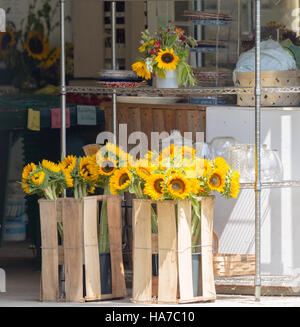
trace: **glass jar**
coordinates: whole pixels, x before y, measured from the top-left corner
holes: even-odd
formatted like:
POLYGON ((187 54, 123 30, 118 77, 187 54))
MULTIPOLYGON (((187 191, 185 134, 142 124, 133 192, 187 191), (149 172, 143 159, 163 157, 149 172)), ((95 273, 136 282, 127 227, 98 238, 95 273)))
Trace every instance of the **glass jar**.
POLYGON ((229 160, 228 155, 228 148, 231 147, 235 146, 237 143, 236 139, 233 137, 228 137, 230 136, 226 137, 215 137, 211 140, 210 145, 212 150, 212 154, 213 158, 220 157, 224 158, 227 162, 229 160))

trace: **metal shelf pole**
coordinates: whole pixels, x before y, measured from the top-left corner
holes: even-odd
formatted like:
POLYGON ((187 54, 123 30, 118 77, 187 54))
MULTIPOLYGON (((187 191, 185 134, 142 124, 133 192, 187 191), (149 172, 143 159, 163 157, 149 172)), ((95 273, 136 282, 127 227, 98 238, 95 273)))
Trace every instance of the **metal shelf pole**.
POLYGON ((256 0, 255 16, 256 18, 256 31, 255 54, 255 253, 256 257, 255 268, 255 300, 260 302, 261 288, 261 273, 260 268, 261 236, 261 168, 261 123, 261 89, 260 76, 261 78, 260 69, 260 42, 261 36, 260 32, 261 26, 260 0, 256 0))
POLYGON ((66 88, 65 67, 65 0, 60 0, 61 9, 60 12, 61 18, 60 16, 61 28, 61 87, 60 91, 61 95, 61 157, 65 157, 66 155, 66 88))
MULTIPOLYGON (((116 70, 116 3, 114 0, 111 4, 111 31, 112 39, 111 43, 112 57, 112 70, 116 70)), ((116 142, 117 122, 117 94, 115 88, 113 91, 112 97, 113 113, 112 117, 113 121, 113 133, 115 138, 115 142, 116 142)))
MULTIPOLYGON (((66 91, 65 64, 65 0, 60 0, 60 12, 61 34, 61 59, 60 57, 61 63, 61 102, 61 158, 66 157, 66 95, 67 89, 66 91)), ((59 273, 61 282, 61 292, 60 296, 62 299, 65 298, 65 273, 64 266, 62 266, 59 273)), ((66 192, 64 189, 63 196, 66 197, 66 192)), ((62 242, 63 244, 63 239, 62 242)))

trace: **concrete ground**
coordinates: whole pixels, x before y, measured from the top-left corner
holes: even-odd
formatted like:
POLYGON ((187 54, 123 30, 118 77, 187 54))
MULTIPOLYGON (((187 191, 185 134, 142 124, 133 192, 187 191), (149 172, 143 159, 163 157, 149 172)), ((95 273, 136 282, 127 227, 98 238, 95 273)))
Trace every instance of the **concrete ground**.
MULTIPOLYGON (((6 270, 6 293, 0 293, 0 307, 100 307, 132 307, 137 305, 130 302, 130 288, 128 291, 128 297, 124 299, 118 300, 88 302, 79 304, 75 303, 68 303, 62 302, 58 303, 40 302, 39 298, 40 286, 40 272, 37 268, 36 261, 31 250, 21 245, 14 247, 9 245, 0 248, 0 267, 6 270)), ((300 307, 300 296, 262 296, 260 302, 256 302, 253 295, 247 295, 217 294, 217 298, 215 302, 211 303, 199 303, 184 305, 179 305, 179 307, 270 307, 300 307)), ((157 305, 151 305, 152 308, 157 305)))

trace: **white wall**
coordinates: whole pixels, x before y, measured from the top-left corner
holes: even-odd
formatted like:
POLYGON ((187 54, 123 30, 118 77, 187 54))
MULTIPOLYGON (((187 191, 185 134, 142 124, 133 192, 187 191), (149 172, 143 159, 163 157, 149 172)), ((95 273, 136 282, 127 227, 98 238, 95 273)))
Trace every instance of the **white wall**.
MULTIPOLYGON (((299 253, 300 243, 300 205, 299 201, 300 195, 300 187, 267 190, 262 190, 262 204, 261 208, 262 216, 261 244, 262 248, 262 273, 274 275, 292 275, 300 271, 300 257, 299 253)), ((255 237, 255 214, 254 210, 255 198, 254 190, 241 190, 238 199, 227 200, 217 197, 215 209, 214 228, 219 236, 220 242, 220 253, 254 253, 255 237)), ((300 179, 300 172, 299 167, 300 157, 299 138, 300 108, 273 108, 263 107, 262 112, 262 121, 261 138, 262 144, 266 144, 272 148, 280 151, 284 171, 284 180, 300 179)), ((248 144, 255 144, 254 131, 254 107, 250 108, 234 106, 230 107, 220 106, 218 107, 207 107, 207 117, 206 134, 208 143, 216 136, 233 136, 239 143, 248 144)))

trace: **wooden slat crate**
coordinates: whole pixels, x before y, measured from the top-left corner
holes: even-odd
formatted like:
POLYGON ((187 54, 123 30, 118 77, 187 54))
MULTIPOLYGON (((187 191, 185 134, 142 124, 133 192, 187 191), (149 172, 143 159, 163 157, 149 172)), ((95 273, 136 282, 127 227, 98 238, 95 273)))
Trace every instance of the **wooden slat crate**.
POLYGON ((121 197, 117 196, 108 196, 101 195, 97 196, 84 197, 83 199, 63 198, 56 200, 39 200, 40 210, 42 257, 41 290, 41 301, 58 301, 60 292, 59 273, 59 265, 63 265, 65 272, 65 301, 70 302, 82 302, 92 300, 101 300, 113 298, 121 298, 126 296, 126 291, 122 253, 122 234, 121 197), (99 226, 98 216, 99 208, 99 202, 105 199, 107 200, 108 222, 108 229, 110 244, 111 274, 112 294, 101 294, 100 266, 99 259, 98 234, 99 226), (63 245, 58 245, 58 232, 57 225, 59 222, 63 224, 63 245))
POLYGON ((135 199, 133 201, 133 279, 132 302, 141 303, 184 303, 214 301, 216 297, 213 272, 212 249, 212 242, 214 199, 213 197, 202 197, 198 200, 201 201, 201 259, 199 264, 198 283, 198 294, 194 297, 193 283, 192 260, 191 210, 191 203, 189 200, 170 201, 156 201, 135 199), (158 286, 157 299, 153 295, 153 288, 154 288, 152 272, 152 253, 154 246, 151 233, 151 205, 156 202, 158 219, 158 259, 159 263, 158 278, 158 286), (178 220, 176 224, 175 204, 177 203, 178 220))
POLYGON ((238 276, 255 275, 255 254, 226 254, 218 253, 219 246, 219 242, 217 234, 213 231, 214 245, 213 263, 214 269, 214 277, 231 277, 238 276))
MULTIPOLYGON (((175 129, 180 131, 183 136, 185 132, 192 132, 193 142, 196 142, 196 132, 203 132, 205 138, 206 114, 205 107, 198 105, 194 105, 186 103, 178 103, 171 105, 141 104, 117 103, 117 124, 127 124, 127 136, 136 131, 142 131, 147 135, 148 141, 148 147, 150 150, 151 144, 151 132, 170 132, 175 129)), ((105 129, 112 132, 112 104, 109 102, 101 104, 101 108, 105 111, 105 129)), ((117 131, 120 129, 117 125, 117 131)))

